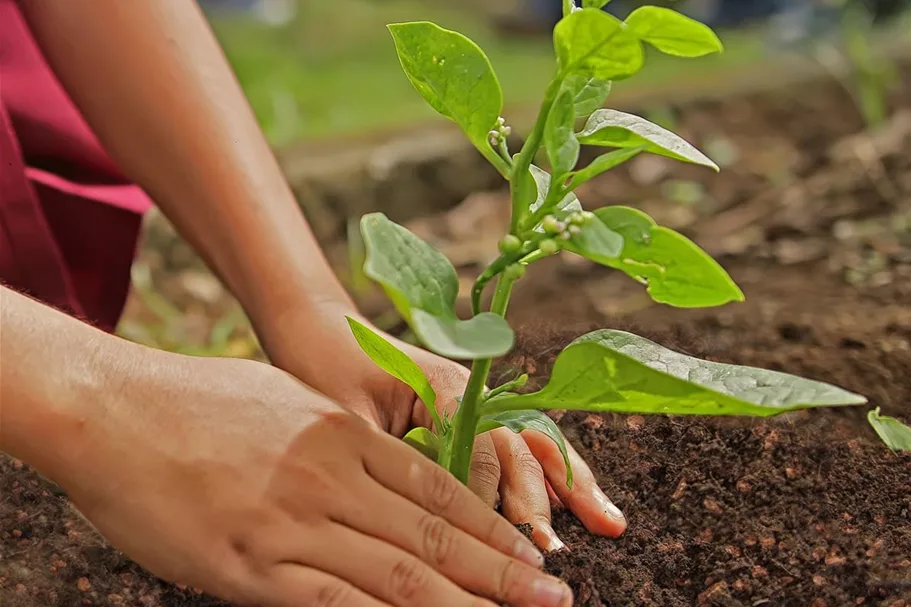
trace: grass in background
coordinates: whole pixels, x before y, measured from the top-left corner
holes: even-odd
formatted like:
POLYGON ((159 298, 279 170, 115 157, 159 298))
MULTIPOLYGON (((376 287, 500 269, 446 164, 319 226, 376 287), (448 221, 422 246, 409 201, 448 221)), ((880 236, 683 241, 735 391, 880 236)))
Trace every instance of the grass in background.
MULTIPOLYGON (((475 9, 450 9, 435 3, 417 0, 336 0, 302 3, 298 17, 288 26, 274 28, 243 18, 212 18, 213 27, 268 137, 278 147, 296 141, 391 128, 439 119, 403 77, 386 24, 400 21, 429 20, 469 36, 487 52, 502 83, 508 107, 521 109, 538 104, 540 94, 553 74, 553 53, 549 37, 514 39, 497 35, 487 16, 475 9)), ((728 48, 724 54, 694 63, 653 54, 636 88, 692 75, 696 71, 703 73, 756 60, 764 53, 762 39, 754 34, 740 33, 723 37, 728 48)), ((615 90, 620 90, 626 85, 618 83, 615 90)))

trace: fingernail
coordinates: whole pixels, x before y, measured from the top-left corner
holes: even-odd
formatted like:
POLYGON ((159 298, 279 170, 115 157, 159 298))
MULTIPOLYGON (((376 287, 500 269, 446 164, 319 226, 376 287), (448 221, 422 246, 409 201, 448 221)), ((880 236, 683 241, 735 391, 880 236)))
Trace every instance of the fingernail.
POLYGON ((626 521, 625 516, 616 505, 611 502, 601 490, 596 487, 592 491, 594 499, 595 499, 599 506, 608 516, 617 521, 625 523, 626 521))
POLYGON ((550 578, 541 578, 536 580, 531 584, 535 602, 542 607, 563 607, 570 604, 570 592, 568 587, 560 581, 550 578))
POLYGON ((565 544, 562 541, 553 529, 553 528, 545 524, 540 524, 540 530, 546 535, 546 545, 545 550, 548 552, 558 551, 566 548, 565 544))
POLYGON ((523 538, 517 541, 514 547, 513 554, 520 560, 534 567, 539 568, 544 564, 544 558, 540 551, 536 548, 527 540, 523 538))

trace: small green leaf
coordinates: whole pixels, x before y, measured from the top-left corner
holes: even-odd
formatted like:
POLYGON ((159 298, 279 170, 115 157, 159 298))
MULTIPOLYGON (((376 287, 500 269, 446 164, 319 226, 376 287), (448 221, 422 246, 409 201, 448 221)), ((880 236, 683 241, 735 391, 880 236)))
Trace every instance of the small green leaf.
POLYGON ((423 427, 416 427, 410 431, 403 437, 403 441, 416 449, 428 458, 436 462, 441 448, 439 437, 428 429, 423 427))
POLYGON ((365 274, 382 285, 392 301, 423 344, 436 353, 453 359, 474 359, 501 356, 512 348, 514 337, 511 329, 503 318, 494 314, 482 313, 468 320, 460 320, 456 315, 454 309, 459 287, 457 272, 442 253, 381 213, 364 215, 360 223, 366 252, 365 274))
MULTIPOLYGON (((532 164, 530 170, 537 187, 537 198, 530 208, 530 212, 534 213, 538 211, 545 201, 549 192, 551 177, 549 173, 532 164)), ((582 210, 582 206, 575 194, 569 193, 559 202, 555 205, 554 212, 557 214, 569 214, 570 212, 582 210)), ((535 228, 539 231, 543 230, 539 226, 535 228)))
POLYGON ((599 9, 607 4, 612 0, 583 0, 582 6, 586 8, 592 8, 599 9))
POLYGON ((573 342, 558 356, 549 383, 539 392, 514 396, 504 395, 487 403, 486 411, 537 409, 560 409, 655 414, 698 415, 744 415, 766 417, 798 409, 822 406, 858 405, 866 402, 865 398, 828 384, 770 370, 705 361, 672 351, 644 338, 617 330, 601 330, 586 335, 573 342))
POLYGON ((668 228, 659 226, 646 214, 636 209, 620 206, 598 208, 594 214, 610 228, 621 235, 624 243, 621 255, 615 259, 596 260, 603 264, 620 270, 639 282, 647 285, 647 291, 656 302, 683 308, 710 307, 744 301, 744 294, 719 263, 686 237, 668 228))
POLYGON ((623 250, 624 241, 622 236, 608 227, 596 216, 592 218, 582 225, 579 232, 571 237, 564 245, 567 250, 599 263, 605 264, 609 261, 615 261, 623 250))
POLYGON ((574 96, 576 116, 584 117, 601 108, 612 90, 612 82, 608 80, 603 80, 586 76, 581 74, 570 74, 563 82, 563 88, 572 92, 574 96))
POLYGON ((899 420, 893 417, 885 416, 880 416, 880 407, 868 412, 868 421, 882 441, 893 451, 902 451, 906 452, 911 451, 911 428, 904 424, 899 420))
POLYGON ((624 23, 601 10, 593 8, 583 8, 562 19, 554 28, 554 43, 560 70, 563 75, 578 74, 603 80, 616 80, 630 77, 639 71, 644 63, 644 54, 641 44, 637 38, 627 31, 624 23))
POLYGON ((356 340, 362 349, 375 364, 392 376, 409 386, 417 395, 427 408, 436 423, 437 427, 441 430, 441 424, 435 407, 436 401, 436 395, 426 376, 417 364, 408 356, 368 327, 350 317, 346 317, 350 328, 356 340))
POLYGON ((389 26, 402 67, 414 87, 433 108, 460 125, 474 145, 480 148, 489 147, 487 137, 502 112, 503 102, 502 90, 488 58, 476 44, 462 34, 444 29, 431 22, 397 23, 389 26))
POLYGON ((714 162, 693 146, 677 135, 641 117, 611 109, 603 109, 595 112, 590 116, 583 130, 579 135, 580 144, 624 148, 647 146, 647 151, 682 161, 705 166, 718 171, 718 167, 714 162))
POLYGON ((631 159, 647 149, 647 145, 637 147, 616 150, 602 155, 598 157, 587 166, 573 173, 567 189, 573 190, 594 177, 611 169, 631 159))
POLYGON ((542 433, 549 437, 558 447, 563 458, 567 473, 567 486, 572 489, 573 473, 564 437, 553 420, 541 411, 531 410, 523 410, 519 411, 508 411, 483 415, 476 434, 481 434, 500 427, 505 427, 518 434, 525 430, 534 430, 542 433))
POLYGON ((574 131, 575 118, 574 109, 574 96, 572 91, 564 89, 557 97, 546 120, 544 131, 545 148, 554 174, 558 179, 573 169, 578 161, 580 147, 574 131))
POLYGON ((706 25, 671 9, 654 6, 644 6, 635 10, 625 21, 631 33, 666 54, 683 57, 698 57, 709 54, 723 52, 723 46, 717 35, 706 25))

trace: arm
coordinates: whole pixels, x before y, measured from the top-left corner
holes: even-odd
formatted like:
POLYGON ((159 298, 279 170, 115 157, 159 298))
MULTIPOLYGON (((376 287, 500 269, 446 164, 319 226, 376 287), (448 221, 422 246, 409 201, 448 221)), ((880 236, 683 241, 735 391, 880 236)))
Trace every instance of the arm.
MULTIPOLYGON (((248 312, 267 350, 277 364, 288 367, 279 329, 285 316, 319 319, 318 311, 328 303, 351 312, 354 307, 326 262, 220 48, 194 1, 94 0, 85 3, 66 0, 30 0, 20 5, 49 63, 103 144, 124 172, 145 190, 182 234, 217 271, 248 312)), ((307 369, 292 369, 302 380, 309 381, 307 369)))

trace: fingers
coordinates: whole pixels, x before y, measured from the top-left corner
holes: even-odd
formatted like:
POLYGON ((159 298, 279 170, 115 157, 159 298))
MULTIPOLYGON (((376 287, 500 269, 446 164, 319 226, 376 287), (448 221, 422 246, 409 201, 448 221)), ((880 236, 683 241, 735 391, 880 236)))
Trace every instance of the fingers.
POLYGON ((489 432, 476 438, 471 464, 471 472, 469 477, 468 488, 486 504, 492 508, 496 506, 500 481, 501 468, 493 440, 489 432))
POLYGON ((509 521, 517 524, 526 523, 532 525, 532 537, 535 543, 544 550, 551 551, 558 550, 565 547, 551 526, 551 510, 542 466, 531 452, 521 436, 509 430, 500 429, 491 432, 496 450, 501 466, 501 478, 500 487, 503 513, 509 521))
MULTIPOLYGON (((425 607, 432 604, 441 607, 497 607, 491 602, 480 598, 461 588, 418 558, 392 545, 339 524, 332 523, 315 532, 318 537, 309 536, 301 539, 299 543, 313 549, 303 548, 302 564, 346 580, 362 591, 393 607, 425 607)), ((338 602, 339 607, 346 606, 345 602, 338 602)), ((301 605, 310 605, 302 601, 301 605)))
POLYGON ((271 607, 390 607, 389 603, 381 601, 357 588, 340 578, 313 568, 291 563, 283 563, 274 567, 267 581, 263 582, 264 595, 257 598, 254 604, 271 607))
POLYGON ((368 505, 358 508, 348 508, 333 517, 338 522, 366 534, 395 545, 412 554, 459 586, 475 594, 514 606, 561 607, 571 594, 563 583, 539 570, 542 561, 539 554, 529 564, 495 550, 441 518, 429 513, 403 497, 395 494, 376 484, 372 490, 360 490, 357 495, 365 495, 368 505), (376 513, 395 513, 381 519, 376 513))
POLYGON ((540 554, 528 540, 512 525, 487 506, 443 468, 421 456, 405 444, 377 433, 375 438, 365 450, 363 457, 363 464, 369 475, 388 490, 403 497, 428 512, 444 519, 454 526, 498 551, 526 562, 539 562, 540 554))
POLYGON ((599 488, 589 467, 567 441, 567 447, 574 478, 573 488, 569 489, 566 484, 566 471, 562 456, 554 443, 546 435, 533 431, 524 431, 522 436, 531 451, 542 466, 545 477, 550 483, 559 500, 576 515, 589 531, 598 535, 618 537, 626 530, 627 522, 622 513, 599 488))

